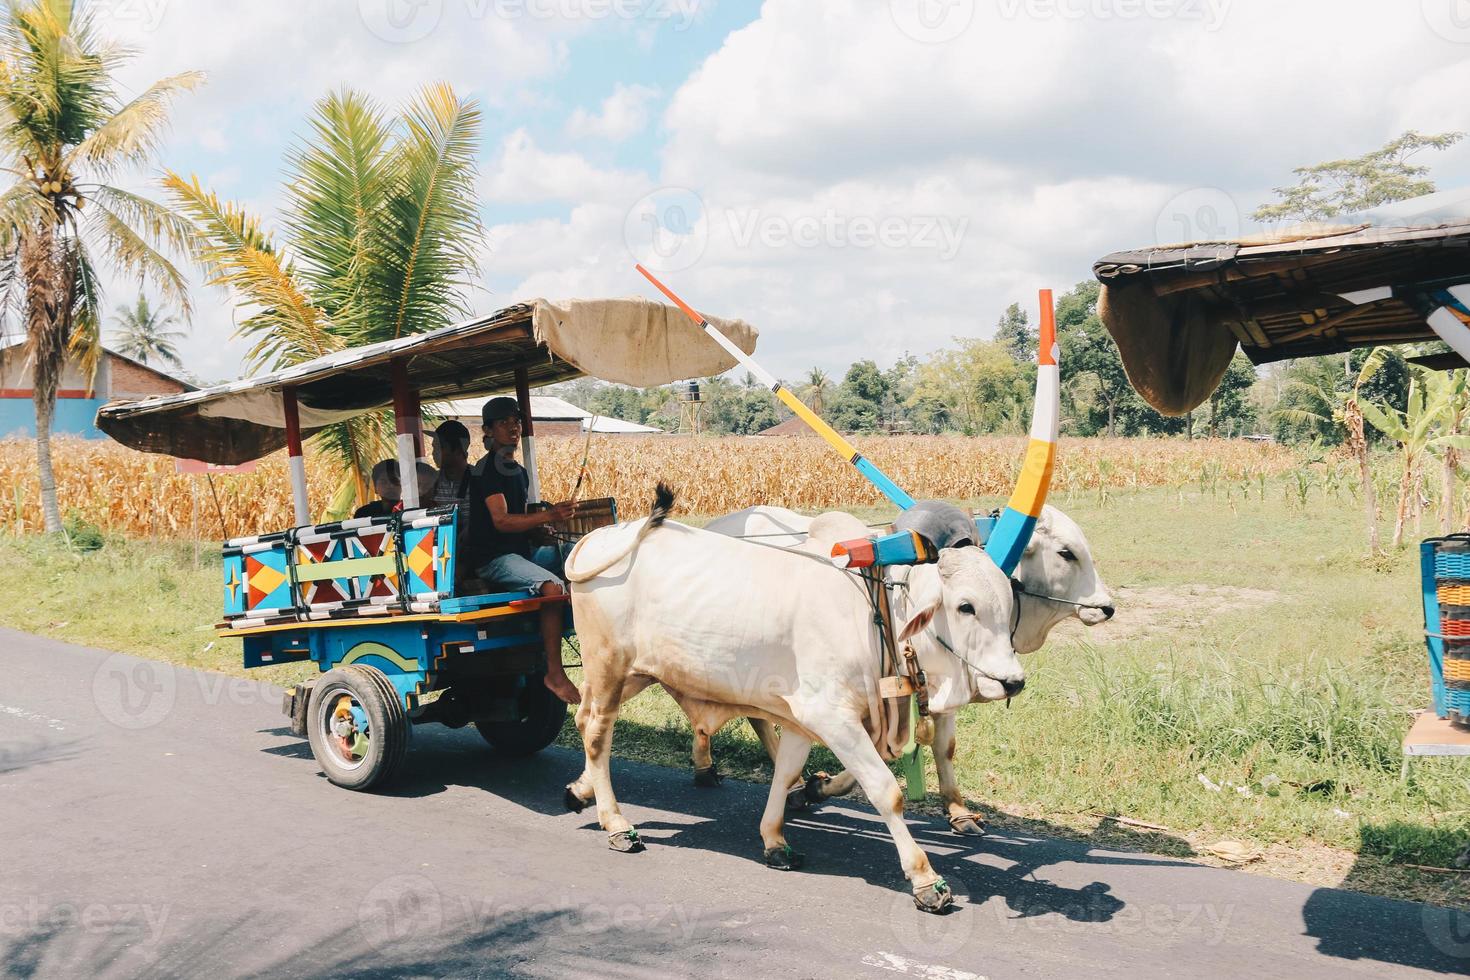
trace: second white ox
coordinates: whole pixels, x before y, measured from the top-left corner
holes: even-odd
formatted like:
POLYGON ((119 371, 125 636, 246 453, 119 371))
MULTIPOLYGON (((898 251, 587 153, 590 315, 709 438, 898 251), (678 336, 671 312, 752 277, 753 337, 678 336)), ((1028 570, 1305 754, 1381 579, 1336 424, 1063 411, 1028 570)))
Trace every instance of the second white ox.
MULTIPOLYGON (((1040 649, 1053 627, 1073 616, 1090 626, 1107 621, 1114 614, 1113 601, 1096 568, 1089 544, 1080 527, 1061 510, 1047 504, 1013 577, 1018 585, 1012 641, 1016 653, 1025 654, 1040 649)), ((799 549, 815 555, 829 555, 832 541, 863 536, 870 531, 852 516, 836 511, 813 519, 782 507, 755 506, 716 519, 704 529, 769 547, 799 549)), ((983 821, 967 809, 954 772, 956 715, 950 711, 936 712, 933 750, 940 787, 951 826, 956 833, 983 834, 983 821)), ((849 793, 856 782, 850 770, 826 779, 821 773, 790 791, 791 804, 801 806, 849 793)), ((694 725, 693 755, 696 784, 710 787, 719 781, 710 750, 711 732, 694 725)), ((749 722, 771 757, 776 758, 778 735, 766 721, 753 717, 749 722)))
MULTIPOLYGON (((595 531, 583 538, 566 563, 584 663, 583 700, 575 715, 587 755, 584 773, 567 788, 567 804, 577 811, 595 799, 600 823, 616 851, 642 850, 636 831, 622 814, 612 788, 609 762, 614 726, 621 704, 656 681, 666 688, 698 727, 711 731, 740 715, 782 725, 772 788, 759 826, 767 862, 776 867, 798 867, 802 858, 788 846, 784 833, 786 787, 799 777, 814 741, 825 743, 853 775, 890 829, 919 909, 936 912, 950 904, 952 895, 904 824, 902 792, 875 744, 884 730, 878 686, 880 655, 865 588, 857 576, 801 551, 757 547, 721 535, 665 521, 673 496, 662 486, 650 518, 595 531)), ((1009 639, 1014 600, 1007 579, 981 550, 946 548, 937 564, 916 567, 896 616, 900 635, 911 640, 927 680, 933 710, 950 711, 966 703, 1003 699, 1024 685, 1024 672, 1009 639)))

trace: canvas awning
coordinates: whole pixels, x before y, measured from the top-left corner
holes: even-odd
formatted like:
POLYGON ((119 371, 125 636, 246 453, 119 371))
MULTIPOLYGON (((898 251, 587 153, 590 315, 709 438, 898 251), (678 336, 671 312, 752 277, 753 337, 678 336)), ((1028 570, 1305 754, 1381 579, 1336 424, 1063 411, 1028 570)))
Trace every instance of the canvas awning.
MULTIPOLYGON (((589 375, 611 382, 643 387, 720 374, 735 366, 735 361, 676 308, 640 298, 554 302, 540 299, 435 331, 340 351, 278 372, 187 393, 104 406, 96 416, 99 429, 133 449, 226 464, 245 462, 284 447, 286 440, 282 391, 295 389, 304 437, 330 424, 391 405, 391 364, 404 363, 410 385, 425 403, 485 395, 514 388, 516 369, 524 368, 532 387, 589 375)), ((747 353, 753 353, 759 333, 743 320, 709 317, 709 322, 747 353)))
POLYGON ((1098 314, 1116 342, 1132 385, 1151 406, 1166 414, 1181 415, 1209 399, 1238 346, 1257 364, 1288 358, 1340 352, 1356 347, 1437 340, 1428 318, 1445 305, 1443 289, 1470 282, 1470 216, 1450 217, 1440 211, 1466 213, 1464 193, 1457 193, 1455 203, 1415 208, 1407 201, 1352 224, 1301 226, 1276 234, 1227 242, 1168 245, 1113 253, 1095 262, 1094 273, 1103 285, 1098 314), (1366 289, 1382 293, 1369 299, 1343 297, 1366 289))

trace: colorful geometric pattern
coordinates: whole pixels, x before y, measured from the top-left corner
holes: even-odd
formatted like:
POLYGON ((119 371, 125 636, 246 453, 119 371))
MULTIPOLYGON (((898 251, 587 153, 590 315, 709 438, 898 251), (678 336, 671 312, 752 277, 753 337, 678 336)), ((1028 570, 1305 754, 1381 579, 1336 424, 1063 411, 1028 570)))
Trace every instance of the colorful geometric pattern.
POLYGON ((455 570, 456 528, 454 507, 302 527, 259 537, 233 540, 225 545, 223 591, 225 616, 236 629, 288 621, 304 621, 436 611, 439 600, 452 595, 455 570))
POLYGON ((405 512, 402 516, 402 560, 405 599, 412 601, 438 600, 452 595, 455 570, 456 530, 453 508, 445 510, 405 512))
POLYGON ((300 608, 314 612, 337 610, 366 605, 394 605, 398 603, 397 518, 390 517, 364 518, 294 530, 296 577, 300 608))
POLYGON ((252 538, 237 539, 226 545, 223 557, 223 594, 226 618, 272 616, 295 611, 295 605, 292 595, 287 534, 279 533, 252 538))

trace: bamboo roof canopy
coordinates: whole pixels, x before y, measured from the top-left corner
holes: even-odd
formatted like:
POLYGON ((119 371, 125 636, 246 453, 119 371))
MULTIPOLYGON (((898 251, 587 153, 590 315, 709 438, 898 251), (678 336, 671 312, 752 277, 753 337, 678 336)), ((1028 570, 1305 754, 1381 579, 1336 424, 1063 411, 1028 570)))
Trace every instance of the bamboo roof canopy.
MULTIPOLYGON (((1464 192, 1448 192, 1389 206, 1349 224, 1297 226, 1277 233, 1232 241, 1173 244, 1111 253, 1092 267, 1102 286, 1098 314, 1116 342, 1132 385, 1157 411, 1178 416, 1209 399, 1238 347, 1256 364, 1340 352, 1359 347, 1442 340, 1429 318, 1448 307, 1466 331, 1463 305, 1444 291, 1470 282, 1470 200, 1464 192)), ((1463 357, 1454 353, 1424 359, 1436 368, 1467 366, 1463 357)))
MULTIPOLYGON (((295 393, 302 436, 309 436, 328 425, 392 405, 394 364, 406 373, 407 383, 425 403, 487 395, 515 388, 517 371, 523 371, 530 386, 542 386, 587 375, 609 381, 643 387, 720 374, 735 366, 735 360, 675 308, 639 298, 603 300, 535 301, 513 305, 489 315, 428 332, 335 352, 279 371, 183 394, 105 405, 97 413, 98 428, 133 449, 232 465, 260 457, 287 445, 284 394, 295 393)), ((753 353, 759 334, 745 321, 708 318, 742 350, 753 353)))

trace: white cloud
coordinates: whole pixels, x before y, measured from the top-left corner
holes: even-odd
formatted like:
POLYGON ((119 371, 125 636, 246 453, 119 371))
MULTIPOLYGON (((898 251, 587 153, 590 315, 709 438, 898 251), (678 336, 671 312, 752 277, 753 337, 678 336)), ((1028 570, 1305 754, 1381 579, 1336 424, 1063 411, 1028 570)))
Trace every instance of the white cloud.
POLYGON ((573 139, 592 138, 621 142, 642 131, 648 123, 648 103, 658 95, 658 89, 641 85, 618 85, 602 103, 598 113, 591 113, 579 106, 568 119, 565 128, 566 134, 573 139))
MULTIPOLYGON (((491 227, 485 272, 497 289, 486 306, 534 296, 619 295, 650 291, 631 266, 649 255, 650 215, 664 223, 662 243, 676 246, 668 281, 710 312, 743 316, 764 331, 759 355, 779 374, 932 350, 954 335, 988 335, 1010 301, 1033 307, 1037 287, 1068 289, 1105 253, 1214 227, 1233 228, 1299 165, 1366 151, 1411 126, 1428 131, 1469 127, 1467 48, 1435 33, 1416 5, 1364 0, 1148 0, 1006 0, 944 7, 975 14, 951 39, 939 43, 892 12, 915 0, 766 0, 756 21, 730 34, 681 84, 668 84, 656 173, 613 168, 595 147, 645 135, 660 92, 628 81, 572 100, 582 105, 557 119, 562 93, 546 82, 570 69, 570 45, 582 32, 611 29, 639 37, 644 26, 474 16, 494 5, 445 1, 413 7, 442 12, 420 41, 390 43, 358 16, 359 0, 223 7, 174 1, 151 31, 129 27, 145 54, 129 76, 137 87, 167 72, 203 66, 211 84, 179 105, 177 145, 218 155, 253 178, 279 169, 280 148, 304 127, 304 109, 332 87, 356 84, 389 104, 438 77, 483 97, 488 109, 521 119, 534 106, 546 128, 513 130, 480 168, 489 211, 516 215, 491 227), (547 133, 589 142, 574 153, 555 147, 547 133)), ((224 358, 230 311, 199 294, 199 357, 224 358)), ((1470 181, 1470 145, 1426 158, 1445 187, 1470 181)), ((209 157, 200 169, 221 171, 226 163, 209 157)))
POLYGON ((504 141, 496 158, 485 167, 482 185, 483 195, 489 202, 522 204, 549 201, 571 202, 617 200, 626 206, 634 200, 648 179, 632 172, 600 169, 577 153, 543 151, 524 129, 512 132, 504 141))

